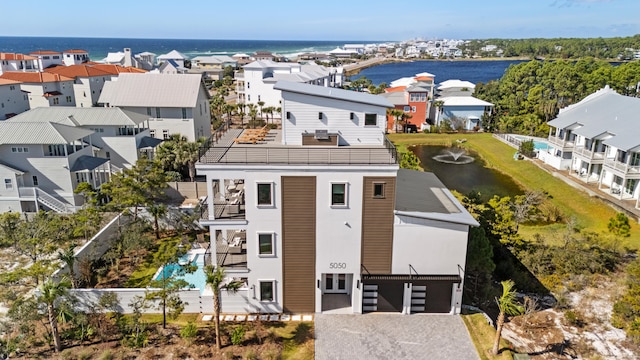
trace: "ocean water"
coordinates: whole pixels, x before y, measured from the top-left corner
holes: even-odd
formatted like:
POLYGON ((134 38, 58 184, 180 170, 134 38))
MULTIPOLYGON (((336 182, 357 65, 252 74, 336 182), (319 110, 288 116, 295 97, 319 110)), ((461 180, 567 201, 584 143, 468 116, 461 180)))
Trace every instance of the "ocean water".
MULTIPOLYGON (((286 56, 293 56, 306 52, 327 52, 347 43, 383 43, 384 41, 375 42, 367 41, 306 41, 258 40, 221 40, 151 39, 93 38, 38 37, 0 37, 0 52, 28 53, 39 50, 53 50, 82 49, 88 51, 92 61, 99 61, 105 58, 108 52, 117 52, 130 47, 134 54, 147 51, 160 55, 175 49, 190 58, 202 55, 247 53, 248 54, 261 50, 269 51, 286 56)), ((352 76, 352 80, 364 75, 377 85, 383 82, 389 83, 401 77, 411 76, 421 72, 428 72, 436 75, 436 83, 451 79, 459 79, 476 83, 499 79, 509 65, 521 62, 516 60, 490 61, 475 60, 469 61, 442 61, 428 60, 385 64, 365 69, 360 74, 352 76)))
POLYGON ((121 51, 125 48, 131 48, 134 54, 148 51, 160 55, 176 50, 191 58, 201 55, 212 55, 216 54, 231 55, 238 53, 245 53, 250 54, 256 51, 263 50, 270 51, 281 55, 290 56, 306 52, 326 52, 348 43, 373 43, 369 41, 311 41, 251 40, 212 40, 166 39, 133 39, 111 38, 76 38, 54 37, 0 37, 0 52, 28 53, 39 50, 53 50, 82 49, 88 51, 91 60, 97 61, 106 57, 108 52, 116 52, 121 51))
POLYGON ((371 80, 373 84, 378 85, 383 82, 388 84, 393 81, 402 77, 408 77, 413 76, 418 73, 427 72, 435 75, 435 83, 439 83, 447 80, 458 79, 472 82, 476 84, 480 82, 484 83, 501 78, 507 68, 511 65, 523 62, 522 60, 457 60, 453 61, 433 60, 424 60, 422 61, 417 61, 393 63, 384 64, 362 70, 360 73, 351 77, 353 79, 364 76, 371 80))

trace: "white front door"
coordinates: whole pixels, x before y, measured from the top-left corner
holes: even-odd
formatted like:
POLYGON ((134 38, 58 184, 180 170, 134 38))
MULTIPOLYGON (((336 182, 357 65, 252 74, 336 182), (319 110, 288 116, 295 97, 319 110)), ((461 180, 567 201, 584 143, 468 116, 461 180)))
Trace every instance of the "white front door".
POLYGON ((324 293, 348 293, 347 286, 347 274, 324 274, 324 293))

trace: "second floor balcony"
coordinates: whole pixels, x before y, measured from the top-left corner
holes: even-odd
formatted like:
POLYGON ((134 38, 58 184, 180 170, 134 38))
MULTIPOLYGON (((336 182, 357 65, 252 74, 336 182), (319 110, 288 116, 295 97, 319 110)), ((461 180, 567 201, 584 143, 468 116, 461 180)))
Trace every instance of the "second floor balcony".
POLYGON ((555 146, 563 148, 563 149, 572 148, 575 146, 575 142, 573 141, 566 140, 560 137, 550 136, 549 135, 548 141, 555 146))
POLYGON ((604 166, 609 169, 620 174, 627 176, 631 176, 635 177, 640 178, 640 165, 634 165, 622 162, 611 158, 607 158, 604 162, 604 166))
POLYGON ((605 156, 605 152, 602 152, 592 151, 587 148, 583 146, 577 146, 573 149, 573 153, 591 161, 593 163, 602 163, 604 160, 605 156))

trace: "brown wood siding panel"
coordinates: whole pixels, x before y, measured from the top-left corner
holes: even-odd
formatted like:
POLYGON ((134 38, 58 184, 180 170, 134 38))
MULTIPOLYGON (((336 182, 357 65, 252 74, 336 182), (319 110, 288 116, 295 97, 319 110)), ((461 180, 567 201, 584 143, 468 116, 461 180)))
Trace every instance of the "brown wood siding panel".
POLYGON ((316 282, 315 278, 316 248, 316 178, 312 176, 299 177, 291 176, 283 176, 281 180, 282 184, 282 226, 283 266, 283 307, 285 311, 290 313, 315 312, 315 292, 316 282))
POLYGON ((309 134, 307 135, 303 134, 302 137, 302 145, 306 146, 310 145, 323 146, 337 146, 338 142, 338 135, 329 134, 329 139, 322 140, 318 139, 316 139, 314 134, 309 134))
POLYGON ((396 179, 395 177, 364 177, 363 192, 362 237, 362 263, 371 274, 390 274, 392 263, 393 231, 396 179), (373 187, 374 183, 385 183, 384 198, 373 198, 373 187))

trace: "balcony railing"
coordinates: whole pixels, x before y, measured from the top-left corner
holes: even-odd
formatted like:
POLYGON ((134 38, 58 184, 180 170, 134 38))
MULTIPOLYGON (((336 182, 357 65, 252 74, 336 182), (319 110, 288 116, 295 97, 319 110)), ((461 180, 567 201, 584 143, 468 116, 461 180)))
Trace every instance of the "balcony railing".
POLYGON ((614 159, 605 159, 605 167, 615 170, 624 174, 636 174, 640 175, 640 166, 634 166, 624 163, 618 161, 614 159))
POLYGON ((573 153, 576 154, 580 155, 586 158, 594 160, 604 160, 605 153, 603 152, 595 152, 588 149, 583 146, 578 146, 573 149, 573 153))
POLYGON ((567 141, 561 138, 550 136, 548 140, 550 143, 564 148, 565 147, 573 147, 575 143, 574 141, 567 141))

